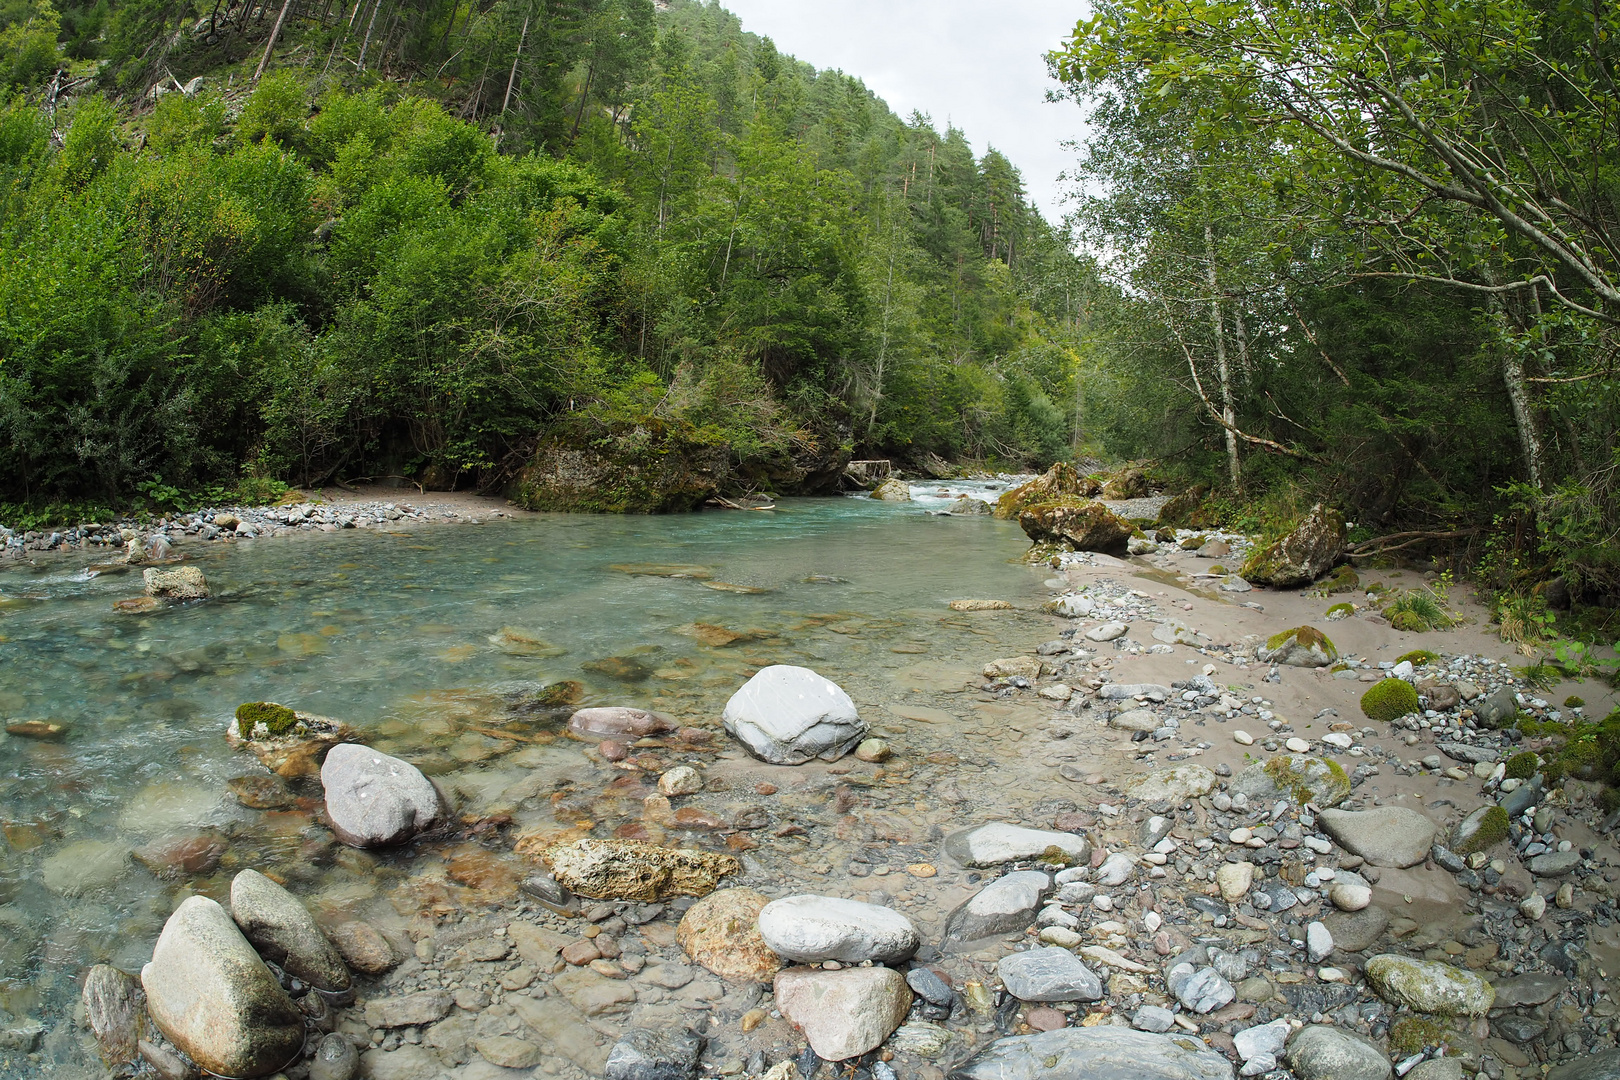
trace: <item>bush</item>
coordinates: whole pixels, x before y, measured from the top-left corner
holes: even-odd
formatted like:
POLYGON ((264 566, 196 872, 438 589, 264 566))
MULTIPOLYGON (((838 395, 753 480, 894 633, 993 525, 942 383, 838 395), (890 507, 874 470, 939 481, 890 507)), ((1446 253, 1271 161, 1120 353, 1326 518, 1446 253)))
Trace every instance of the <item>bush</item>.
POLYGON ((1420 704, 1416 690, 1406 681, 1395 678, 1386 678, 1370 688, 1361 698, 1361 708, 1365 715, 1376 721, 1390 722, 1420 710, 1420 704))

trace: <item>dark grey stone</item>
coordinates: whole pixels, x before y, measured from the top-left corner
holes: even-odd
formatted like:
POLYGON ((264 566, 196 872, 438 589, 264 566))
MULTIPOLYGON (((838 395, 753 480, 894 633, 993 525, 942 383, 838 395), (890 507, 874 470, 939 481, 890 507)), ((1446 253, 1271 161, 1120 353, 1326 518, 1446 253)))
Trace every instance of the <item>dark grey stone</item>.
POLYGON ((950 1006, 955 1001, 955 993, 947 983, 932 971, 923 967, 915 967, 906 972, 905 978, 908 985, 914 992, 931 1004, 943 1006, 950 1006))
POLYGON ((625 1033, 611 1049, 605 1068, 606 1080, 688 1080, 696 1074, 699 1057, 704 1045, 704 1038, 688 1029, 654 1030, 638 1028, 625 1033))
POLYGON ((1583 1057, 1554 1068, 1547 1075, 1546 1080, 1620 1080, 1620 1050, 1611 1050, 1583 1057))

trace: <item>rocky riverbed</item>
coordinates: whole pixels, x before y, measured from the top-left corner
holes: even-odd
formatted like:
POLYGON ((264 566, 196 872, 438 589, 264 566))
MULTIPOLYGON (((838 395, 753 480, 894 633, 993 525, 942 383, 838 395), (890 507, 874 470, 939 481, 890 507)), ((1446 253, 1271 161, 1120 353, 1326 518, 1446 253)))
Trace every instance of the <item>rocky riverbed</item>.
MULTIPOLYGON (((1373 1078, 1613 1077, 1617 1017, 1608 982, 1620 958, 1613 899, 1620 868, 1590 785, 1507 775, 1507 759, 1537 745, 1497 726, 1503 707, 1557 719, 1570 686, 1541 695, 1522 685, 1481 623, 1423 635, 1394 631, 1368 610, 1328 622, 1334 598, 1250 590, 1212 568, 1243 553, 1183 547, 1184 535, 1125 560, 1074 555, 1050 572, 1042 613, 1025 597, 982 596, 938 616, 965 635, 1005 643, 974 667, 920 663, 879 685, 822 669, 825 701, 781 724, 768 679, 723 711, 707 698, 648 695, 645 713, 578 716, 536 684, 441 700, 484 733, 476 769, 449 771, 417 755, 440 782, 425 789, 386 761, 370 771, 250 772, 230 789, 275 844, 233 845, 208 874, 176 874, 237 918, 235 884, 251 869, 282 883, 352 975, 348 991, 325 988, 248 934, 289 999, 302 1014, 303 1056, 281 1070, 288 1079, 765 1076, 977 1077, 1094 1076, 1373 1078), (389 791, 410 835, 404 848, 352 847, 402 836, 358 831, 336 789, 389 791), (1377 722, 1361 712, 1361 695, 1391 678, 1424 694, 1417 711, 1377 722), (1331 636, 1331 662, 1315 660, 1277 636, 1312 623, 1331 636), (1507 821, 1498 834, 1481 824, 1494 805, 1507 821), (1397 659, 1421 645, 1437 655, 1421 663, 1397 659)), ((45 1025, 19 1016, 5 1030, 12 1056, 37 1048, 45 1025)), ((729 693, 775 669, 750 662, 732 676, 729 693)), ((178 1059, 148 1028, 146 1062, 178 1059)), ((404 754, 402 732, 355 733, 404 754)), ((814 664, 755 643, 753 657, 814 664)), ((1612 706, 1584 685, 1595 716, 1612 706)))

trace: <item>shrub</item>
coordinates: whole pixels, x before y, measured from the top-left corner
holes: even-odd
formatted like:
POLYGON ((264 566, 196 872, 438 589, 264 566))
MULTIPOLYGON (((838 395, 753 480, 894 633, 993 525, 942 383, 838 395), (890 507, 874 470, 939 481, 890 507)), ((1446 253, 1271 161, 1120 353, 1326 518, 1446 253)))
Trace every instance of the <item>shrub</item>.
POLYGON ((1409 683, 1397 678, 1385 678, 1370 688, 1361 698, 1361 708, 1365 715, 1376 721, 1391 722, 1403 716, 1419 711, 1420 707, 1417 692, 1409 683))
POLYGON ((1504 778, 1511 779, 1528 779, 1534 775, 1540 760, 1537 754, 1531 751, 1523 751, 1513 755, 1505 762, 1504 771, 1504 778))
POLYGON ((271 736, 285 735, 298 723, 295 711, 278 704, 269 702, 249 702, 239 706, 235 714, 239 733, 243 739, 251 739, 258 725, 262 723, 271 736))

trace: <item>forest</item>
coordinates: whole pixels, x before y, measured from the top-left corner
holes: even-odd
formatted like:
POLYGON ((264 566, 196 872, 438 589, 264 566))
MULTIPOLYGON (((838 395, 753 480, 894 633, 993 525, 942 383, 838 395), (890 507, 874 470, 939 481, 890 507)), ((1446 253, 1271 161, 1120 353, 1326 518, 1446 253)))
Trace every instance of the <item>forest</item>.
POLYGON ((855 77, 802 64, 701 0, 168 0, 7 0, 0 15, 0 305, 0 498, 21 505, 190 497, 270 481, 309 485, 392 476, 434 487, 512 490, 547 446, 705 462, 736 490, 815 491, 850 457, 887 457, 912 470, 1037 467, 1065 458, 1148 461, 1160 486, 1201 491, 1207 518, 1274 533, 1318 500, 1342 507, 1361 542, 1399 533, 1408 554, 1458 552, 1502 587, 1523 592, 1555 578, 1587 599, 1619 598, 1615 343, 1614 14, 1529 0, 1460 6, 1103 1, 1046 58, 1073 117, 1072 213, 1049 223, 1029 204, 1015 163, 922 115, 898 118, 855 77))
POLYGON ((11 97, 0 127, 0 499, 120 499, 142 490, 176 494, 266 477, 304 486, 391 474, 434 486, 498 490, 514 481, 540 442, 721 455, 736 485, 791 492, 855 455, 1045 464, 1067 452, 1074 434, 1073 350, 1087 269, 1060 233, 1028 205, 1017 170, 994 149, 976 158, 963 132, 895 116, 856 79, 794 62, 718 6, 682 1, 656 14, 650 0, 315 4, 193 6, 145 0, 54 9, 44 0, 4 8, 11 97))

